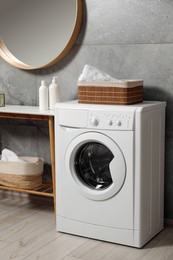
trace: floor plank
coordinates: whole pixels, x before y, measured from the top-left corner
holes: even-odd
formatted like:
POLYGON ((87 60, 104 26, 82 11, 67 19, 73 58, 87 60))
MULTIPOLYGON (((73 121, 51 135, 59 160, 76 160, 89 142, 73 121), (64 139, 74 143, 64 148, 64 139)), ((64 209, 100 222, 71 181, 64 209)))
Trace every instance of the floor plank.
POLYGON ((75 250, 70 254, 70 256, 78 258, 84 260, 88 260, 92 259, 97 260, 101 259, 110 252, 113 248, 117 247, 117 245, 110 243, 100 241, 91 239, 89 239, 81 246, 75 250))
POLYGON ((151 248, 151 250, 141 259, 144 260, 151 260, 155 259, 160 260, 172 260, 173 258, 173 229, 169 228, 166 229, 167 234, 164 238, 157 243, 155 247, 151 248))
POLYGON ((69 254, 74 250, 84 243, 85 243, 87 239, 76 236, 65 234, 63 234, 55 240, 45 246, 45 247, 38 250, 34 253, 28 257, 26 257, 26 260, 36 260, 40 259, 49 260, 60 260, 62 259, 69 254))
MULTIPOLYGON (((66 257, 62 258, 62 260, 81 260, 81 259, 74 257, 68 256, 64 256, 66 257)), ((91 258, 91 260, 92 260, 92 259, 91 258)))
POLYGON ((1 251, 4 247, 5 248, 10 245, 10 243, 5 241, 0 240, 0 249, 1 251))
POLYGON ((51 242, 61 235, 60 233, 56 232, 54 222, 53 222, 36 229, 35 230, 35 231, 23 237, 15 242, 11 244, 7 247, 0 251, 0 255, 2 259, 13 259, 22 260, 26 257, 29 256, 38 250, 44 247, 51 242))
MULTIPOLYGON (((20 221, 13 223, 15 224, 10 225, 4 229, 0 231, 1 237, 1 239, 6 241, 9 242, 14 242, 19 239, 20 239, 24 236, 31 233, 36 230, 42 227, 50 222, 53 222, 55 227, 55 225, 53 217, 53 210, 48 207, 41 207, 37 210, 33 209, 33 213, 31 216, 28 212, 28 217, 25 218, 20 220, 20 221)), ((27 211, 28 207, 27 209, 26 207, 26 213, 27 211)), ((30 208, 29 211, 30 213, 30 208)))
POLYGON ((6 191, 1 191, 0 194, 0 216, 1 216, 13 211, 15 209, 21 206, 26 204, 26 203, 30 201, 28 197, 24 196, 20 195, 22 194, 17 194, 17 196, 12 193, 8 192, 8 196, 7 193, 5 196, 4 192, 6 191))
POLYGON ((6 212, 6 213, 1 215, 0 218, 0 231, 2 234, 2 231, 10 227, 8 226, 12 226, 17 223, 18 223, 26 218, 27 218, 32 215, 39 211, 41 205, 33 205, 28 202, 29 203, 24 204, 21 206, 16 208, 12 211, 6 212))

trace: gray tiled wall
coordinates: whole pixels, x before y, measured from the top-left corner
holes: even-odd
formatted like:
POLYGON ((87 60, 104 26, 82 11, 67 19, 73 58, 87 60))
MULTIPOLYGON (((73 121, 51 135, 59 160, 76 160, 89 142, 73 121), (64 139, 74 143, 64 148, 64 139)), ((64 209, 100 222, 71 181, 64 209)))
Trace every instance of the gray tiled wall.
MULTIPOLYGON (((8 104, 38 105, 38 90, 41 80, 45 79, 48 85, 51 81, 52 77, 56 75, 59 77, 59 83, 61 87, 61 101, 73 99, 77 97, 77 80, 85 64, 91 64, 108 73, 117 78, 139 78, 144 79, 144 96, 146 100, 160 100, 167 101, 166 128, 165 189, 165 218, 173 218, 173 122, 172 118, 173 110, 173 10, 173 1, 169 0, 105 0, 87 0, 83 2, 83 21, 81 31, 75 45, 67 56, 61 61, 55 65, 47 69, 32 71, 25 71, 14 68, 1 59, 0 62, 0 88, 6 95, 6 100, 8 104)), ((50 171, 50 163, 48 133, 47 125, 35 122, 29 124, 23 120, 20 127, 16 127, 12 121, 6 120, 1 120, 0 133, 0 148, 7 146, 20 154, 27 153, 27 155, 34 154, 42 156, 46 159, 46 168, 50 171)))

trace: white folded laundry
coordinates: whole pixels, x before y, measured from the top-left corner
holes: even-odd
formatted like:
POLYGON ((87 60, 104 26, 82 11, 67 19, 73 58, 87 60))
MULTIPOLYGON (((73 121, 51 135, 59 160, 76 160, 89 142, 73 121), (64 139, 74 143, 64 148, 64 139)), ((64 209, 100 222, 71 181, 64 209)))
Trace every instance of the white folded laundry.
POLYGON ((112 77, 108 74, 98 69, 93 66, 86 64, 88 65, 85 65, 83 70, 81 74, 78 79, 79 82, 83 81, 88 82, 116 82, 120 81, 112 77))
POLYGON ((10 150, 5 148, 5 149, 2 150, 1 159, 3 161, 18 162, 24 162, 24 160, 20 159, 16 154, 15 152, 14 154, 14 152, 10 150))

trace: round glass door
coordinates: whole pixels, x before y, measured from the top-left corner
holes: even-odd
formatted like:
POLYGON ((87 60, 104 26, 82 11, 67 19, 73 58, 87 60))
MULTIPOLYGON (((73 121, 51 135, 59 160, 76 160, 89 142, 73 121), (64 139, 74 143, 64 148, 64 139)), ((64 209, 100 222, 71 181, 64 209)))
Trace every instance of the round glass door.
POLYGON ((121 189, 125 181, 126 173, 126 165, 124 157, 118 145, 110 138, 103 134, 99 133, 91 132, 87 132, 76 137, 69 145, 66 151, 65 158, 65 165, 66 171, 72 183, 79 192, 86 197, 93 200, 103 200, 108 199, 118 193, 121 189))
POLYGON ((83 184, 92 189, 101 190, 108 188, 113 182, 110 171, 109 165, 112 160, 114 156, 110 150, 104 145, 100 143, 95 142, 92 142, 85 144, 79 148, 76 154, 75 159, 75 167, 76 173, 78 177, 83 183, 83 184))

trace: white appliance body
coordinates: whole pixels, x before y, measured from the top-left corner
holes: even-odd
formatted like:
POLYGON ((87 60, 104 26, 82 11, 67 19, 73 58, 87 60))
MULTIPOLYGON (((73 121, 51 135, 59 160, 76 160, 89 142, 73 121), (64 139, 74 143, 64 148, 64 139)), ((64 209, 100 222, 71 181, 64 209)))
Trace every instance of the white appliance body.
POLYGON ((164 137, 165 115, 165 102, 146 102, 135 105, 127 106, 91 105, 79 104, 75 101, 74 102, 60 103, 56 105, 55 127, 56 173, 56 194, 57 198, 56 213, 57 231, 69 233, 136 247, 141 247, 159 232, 163 229, 163 200, 164 178, 164 137))

